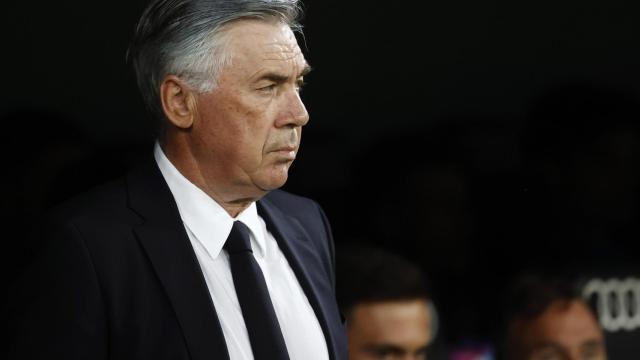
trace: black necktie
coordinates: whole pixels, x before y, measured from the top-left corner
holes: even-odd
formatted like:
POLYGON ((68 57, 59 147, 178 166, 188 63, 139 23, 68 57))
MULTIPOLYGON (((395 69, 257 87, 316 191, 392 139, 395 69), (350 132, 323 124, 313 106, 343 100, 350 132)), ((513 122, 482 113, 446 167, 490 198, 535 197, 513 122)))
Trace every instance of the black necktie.
POLYGON ((228 253, 234 285, 248 332, 251 345, 255 360, 290 360, 284 340, 268 291, 263 274, 253 255, 250 243, 250 231, 244 223, 235 220, 230 234, 224 246, 228 253))

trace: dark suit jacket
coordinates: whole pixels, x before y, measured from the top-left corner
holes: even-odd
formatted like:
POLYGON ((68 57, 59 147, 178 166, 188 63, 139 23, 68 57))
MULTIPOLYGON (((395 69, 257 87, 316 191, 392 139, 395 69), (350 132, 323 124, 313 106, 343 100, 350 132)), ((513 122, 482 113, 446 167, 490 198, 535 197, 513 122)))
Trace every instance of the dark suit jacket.
MULTIPOLYGON (((155 162, 151 161, 120 180, 103 186, 63 206, 42 229, 43 241, 38 255, 22 281, 10 308, 10 359, 77 359, 90 360, 113 359, 187 359, 200 360, 229 359, 222 331, 202 273, 181 220, 174 200, 155 162)), ((335 302, 334 283, 334 247, 329 225, 323 212, 315 202, 280 191, 273 191, 258 202, 258 211, 286 256, 309 300, 323 330, 331 359, 347 359, 345 330, 335 302)))

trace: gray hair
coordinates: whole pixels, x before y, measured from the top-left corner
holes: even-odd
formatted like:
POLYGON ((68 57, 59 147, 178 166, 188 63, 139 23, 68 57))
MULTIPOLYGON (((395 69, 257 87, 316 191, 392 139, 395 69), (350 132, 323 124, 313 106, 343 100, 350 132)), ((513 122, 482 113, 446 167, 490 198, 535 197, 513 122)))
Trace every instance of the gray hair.
POLYGON ((176 75, 192 88, 201 93, 212 91, 217 85, 217 77, 222 68, 230 62, 230 56, 225 52, 224 25, 239 19, 251 19, 274 20, 287 24, 294 31, 301 32, 299 21, 302 11, 297 0, 152 0, 143 13, 138 23, 133 40, 127 54, 134 67, 138 85, 146 105, 160 120, 164 118, 160 97, 160 84, 167 75, 176 75))

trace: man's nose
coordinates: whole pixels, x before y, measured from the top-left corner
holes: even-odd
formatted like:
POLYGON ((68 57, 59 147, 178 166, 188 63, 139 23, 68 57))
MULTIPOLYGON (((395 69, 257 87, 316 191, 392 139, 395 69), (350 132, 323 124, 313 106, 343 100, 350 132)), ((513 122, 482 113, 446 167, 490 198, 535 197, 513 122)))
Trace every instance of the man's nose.
POLYGON ((306 125, 309 119, 309 115, 298 91, 294 90, 288 91, 283 100, 282 109, 276 123, 276 127, 293 126, 302 126, 306 125))

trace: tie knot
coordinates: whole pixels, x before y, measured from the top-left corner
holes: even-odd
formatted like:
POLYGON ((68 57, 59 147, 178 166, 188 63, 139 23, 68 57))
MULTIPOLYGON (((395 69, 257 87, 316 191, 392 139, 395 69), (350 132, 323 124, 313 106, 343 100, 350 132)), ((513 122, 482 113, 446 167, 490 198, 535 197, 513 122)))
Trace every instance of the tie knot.
POLYGON ((252 252, 250 241, 250 230, 245 224, 240 221, 234 221, 233 226, 229 235, 225 243, 224 247, 230 254, 244 252, 252 252))

